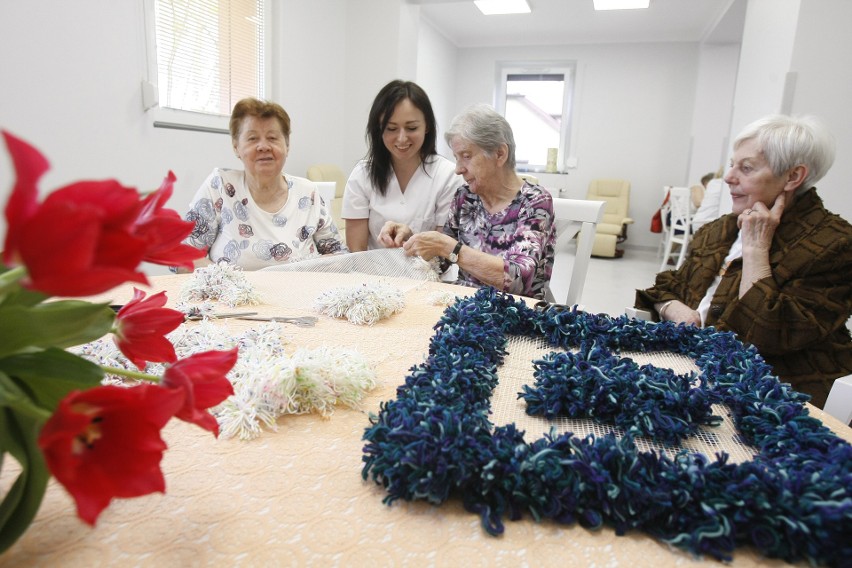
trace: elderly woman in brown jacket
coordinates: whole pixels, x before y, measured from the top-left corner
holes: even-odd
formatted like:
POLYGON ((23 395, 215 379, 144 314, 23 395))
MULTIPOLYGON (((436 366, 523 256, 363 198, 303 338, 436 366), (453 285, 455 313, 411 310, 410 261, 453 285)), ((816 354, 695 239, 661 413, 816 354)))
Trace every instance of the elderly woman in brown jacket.
POLYGON ((826 210, 814 186, 833 164, 834 148, 830 135, 813 119, 773 115, 748 125, 734 142, 734 154, 725 180, 731 189, 733 212, 703 227, 694 236, 687 261, 678 270, 659 273, 653 288, 637 291, 635 306, 654 311, 659 319, 732 331, 742 340, 755 346, 782 381, 791 383, 794 389, 812 396, 811 403, 822 408, 834 378, 852 373, 852 339, 846 323, 852 313, 852 225, 826 210))

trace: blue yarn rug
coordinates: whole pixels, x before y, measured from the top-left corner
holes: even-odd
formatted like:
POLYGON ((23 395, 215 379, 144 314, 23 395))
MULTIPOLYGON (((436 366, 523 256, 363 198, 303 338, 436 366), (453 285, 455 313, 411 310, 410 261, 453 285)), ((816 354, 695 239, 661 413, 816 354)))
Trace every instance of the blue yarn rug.
POLYGON ((752 546, 768 557, 847 567, 852 553, 852 447, 807 413, 806 397, 780 382, 756 350, 739 342, 732 333, 631 320, 560 309, 536 310, 509 295, 485 287, 449 307, 436 325, 426 361, 411 368, 395 399, 383 402, 364 433, 363 477, 382 485, 387 492, 384 502, 421 499, 437 505, 451 498, 461 498, 467 510, 480 515, 484 530, 496 536, 504 532, 504 519, 543 518, 593 529, 609 527, 620 535, 635 529, 696 554, 730 561, 736 546, 752 546), (534 363, 536 383, 519 394, 527 403, 527 412, 547 417, 564 416, 581 417, 617 426, 625 435, 584 436, 551 433, 529 443, 514 424, 495 427, 490 421, 491 399, 509 339, 512 335, 545 339, 555 350, 534 363), (727 407, 743 441, 754 448, 754 459, 732 464, 725 453, 711 457, 672 446, 694 435, 699 427, 713 427, 721 418, 711 413, 714 402, 727 407), (669 351, 690 357, 700 371, 696 376, 682 375, 613 355, 623 351, 669 351), (638 437, 655 439, 673 451, 639 451, 636 442, 638 437))

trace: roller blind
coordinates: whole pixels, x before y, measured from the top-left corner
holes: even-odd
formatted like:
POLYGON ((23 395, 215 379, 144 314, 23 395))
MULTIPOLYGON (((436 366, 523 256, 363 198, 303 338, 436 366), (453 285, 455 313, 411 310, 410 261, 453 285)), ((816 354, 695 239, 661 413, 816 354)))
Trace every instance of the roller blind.
POLYGON ((160 107, 229 117, 233 104, 246 97, 264 98, 264 23, 263 0, 155 0, 157 69, 160 107))

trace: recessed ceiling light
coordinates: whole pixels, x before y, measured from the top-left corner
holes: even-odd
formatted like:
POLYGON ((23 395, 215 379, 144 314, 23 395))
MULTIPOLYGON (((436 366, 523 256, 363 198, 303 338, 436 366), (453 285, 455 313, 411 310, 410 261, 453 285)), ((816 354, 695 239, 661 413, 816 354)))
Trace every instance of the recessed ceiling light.
POLYGON ((527 0, 474 0, 475 6, 485 15, 508 14, 530 13, 531 10, 527 0))
POLYGON ((649 7, 650 0, 593 0, 595 10, 612 10, 635 9, 644 9, 649 7))

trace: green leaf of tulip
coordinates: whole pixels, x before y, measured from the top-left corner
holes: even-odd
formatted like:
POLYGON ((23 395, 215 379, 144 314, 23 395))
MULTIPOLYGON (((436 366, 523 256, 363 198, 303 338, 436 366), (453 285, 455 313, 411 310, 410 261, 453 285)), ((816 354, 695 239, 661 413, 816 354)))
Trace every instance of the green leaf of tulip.
POLYGON ((106 304, 97 304, 76 300, 59 301, 43 303, 32 307, 17 305, 0 307, 0 357, 15 353, 31 347, 54 347, 65 348, 93 341, 105 335, 111 330, 115 314, 106 304))
MULTIPOLYGON (((71 390, 83 390, 99 385, 104 375, 103 370, 96 364, 60 349, 50 348, 40 352, 15 354, 0 360, 0 381, 4 373, 30 396, 38 407, 53 412, 62 398, 71 390)), ((4 399, 4 394, 0 385, 0 404, 15 406, 14 402, 7 403, 4 399)))
POLYGON ((35 419, 46 420, 49 416, 49 412, 39 406, 15 380, 0 372, 0 407, 7 407, 34 418, 35 419))
POLYGON ((0 408, 0 450, 10 453, 21 465, 22 470, 0 504, 0 554, 7 550, 26 530, 35 516, 41 503, 50 475, 36 440, 43 422, 19 414, 7 408, 0 408))
POLYGON ((13 305, 31 307, 36 305, 48 298, 49 297, 40 292, 29 290, 22 288, 17 288, 17 289, 6 294, 0 301, 0 308, 13 305))

